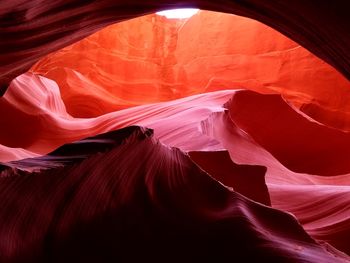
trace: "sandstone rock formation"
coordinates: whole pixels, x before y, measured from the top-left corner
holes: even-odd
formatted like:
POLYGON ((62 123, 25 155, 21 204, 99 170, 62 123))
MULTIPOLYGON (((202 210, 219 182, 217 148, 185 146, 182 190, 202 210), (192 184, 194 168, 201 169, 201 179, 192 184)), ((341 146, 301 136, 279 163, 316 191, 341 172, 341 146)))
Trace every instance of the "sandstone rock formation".
POLYGON ((0 82, 3 93, 0 102, 0 262, 7 262, 152 262, 226 261, 243 262, 349 262, 350 206, 350 82, 349 22, 343 1, 313 5, 302 0, 285 3, 277 1, 187 1, 186 5, 173 1, 94 1, 62 0, 50 2, 21 0, 0 2, 1 39, 0 82), (150 12, 177 5, 198 7, 225 13, 201 11, 189 19, 167 19, 150 12), (227 13, 233 13, 254 18, 267 24, 243 17, 227 13), (113 24, 143 14, 149 15, 113 24))

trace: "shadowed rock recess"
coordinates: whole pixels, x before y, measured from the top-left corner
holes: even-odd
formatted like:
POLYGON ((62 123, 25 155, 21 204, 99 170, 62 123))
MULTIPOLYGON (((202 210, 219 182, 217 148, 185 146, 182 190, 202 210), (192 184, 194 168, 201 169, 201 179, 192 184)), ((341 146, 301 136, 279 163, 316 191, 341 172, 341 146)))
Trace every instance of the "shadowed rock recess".
POLYGON ((350 23, 346 1, 225 1, 159 1, 5 0, 0 4, 0 263, 55 262, 285 262, 331 263, 350 262, 350 66, 350 23), (186 18, 170 18, 154 12, 183 7, 201 8, 186 18))

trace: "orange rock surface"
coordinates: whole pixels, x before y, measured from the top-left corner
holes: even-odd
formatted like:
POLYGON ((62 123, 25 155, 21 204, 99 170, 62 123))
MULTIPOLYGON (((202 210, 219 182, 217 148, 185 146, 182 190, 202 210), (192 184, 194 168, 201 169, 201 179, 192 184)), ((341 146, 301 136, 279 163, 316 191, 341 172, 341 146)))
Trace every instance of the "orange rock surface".
MULTIPOLYGON (((349 262, 350 208, 350 84, 340 73, 299 45, 276 31, 254 20, 228 14, 201 11, 189 19, 173 20, 153 14, 112 25, 81 41, 42 58, 30 71, 13 78, 0 102, 0 151, 0 251, 0 262, 109 262, 111 258, 118 261, 135 262, 140 255, 143 261, 163 262, 165 258, 178 262, 185 260, 223 262, 229 260, 240 262, 308 262, 312 263, 349 262)), ((79 13, 72 17, 71 28, 55 28, 59 14, 48 4, 44 7, 51 12, 33 9, 23 13, 26 19, 37 18, 37 23, 29 23, 24 39, 34 30, 34 47, 23 48, 9 71, 4 70, 4 75, 20 72, 39 57, 79 38, 74 28, 81 28, 81 38, 90 32, 87 24, 79 23, 79 13), (45 18, 52 18, 51 24, 45 25, 45 18), (24 58, 27 65, 16 66, 24 58)), ((320 25, 318 34, 303 19, 296 21, 301 35, 316 38, 314 50, 325 50, 337 60, 338 70, 344 73, 348 67, 338 57, 345 42, 336 41, 343 27, 334 28, 333 42, 326 41, 327 31, 320 25)), ((97 6, 63 5, 62 10, 72 6, 85 12, 107 10, 106 1, 93 1, 97 6)), ((143 11, 130 4, 130 10, 143 11)), ((72 13, 67 11, 60 17, 68 17, 72 13)), ((95 24, 96 29, 102 27, 101 21, 95 24)), ((286 33, 286 27, 275 27, 286 33)), ((303 45, 303 38, 294 37, 303 45)), ((121 15, 127 9, 118 8, 121 15)))
POLYGON ((249 89, 263 93, 279 93, 316 119, 338 128, 348 129, 350 121, 342 119, 338 120, 333 115, 346 115, 350 110, 350 84, 340 73, 305 49, 280 33, 257 21, 234 15, 205 11, 201 11, 187 20, 170 19, 154 14, 141 17, 110 26, 81 41, 48 56, 39 61, 31 70, 56 81, 60 87, 62 96, 69 113, 76 117, 93 117, 109 112, 137 105, 170 100, 199 93, 223 89, 249 89))

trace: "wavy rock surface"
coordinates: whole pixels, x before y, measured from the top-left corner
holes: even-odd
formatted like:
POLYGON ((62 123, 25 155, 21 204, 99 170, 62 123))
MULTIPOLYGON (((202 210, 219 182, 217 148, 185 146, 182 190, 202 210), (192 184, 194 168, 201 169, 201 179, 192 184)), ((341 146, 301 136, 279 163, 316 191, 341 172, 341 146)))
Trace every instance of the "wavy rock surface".
POLYGON ((60 145, 93 135, 136 124, 153 128, 157 137, 166 144, 186 150, 208 150, 220 148, 219 142, 201 134, 198 128, 198 121, 205 118, 212 112, 225 110, 222 106, 231 96, 234 91, 222 91, 207 95, 198 95, 173 101, 136 107, 110 113, 94 118, 72 118, 63 108, 61 114, 55 111, 63 105, 56 83, 43 77, 34 75, 30 73, 26 73, 13 81, 9 90, 0 102, 1 107, 4 111, 11 112, 10 116, 5 115, 0 117, 0 123, 7 129, 1 130, 0 144, 10 147, 18 147, 41 154, 50 152, 60 145), (29 87, 32 87, 31 94, 25 94, 29 87), (186 136, 194 137, 190 142, 186 136), (50 93, 55 95, 45 97, 50 93))
MULTIPOLYGON (((346 253, 350 253, 350 248, 345 241, 349 232, 350 209, 348 197, 350 174, 335 175, 325 174, 321 170, 319 175, 294 172, 284 165, 270 152, 255 141, 252 137, 266 133, 267 126, 272 136, 274 129, 285 128, 282 123, 276 120, 287 120, 283 110, 284 106, 290 109, 295 110, 276 95, 261 95, 247 91, 235 93, 227 106, 232 111, 214 113, 207 119, 201 122, 201 130, 205 134, 220 141, 224 148, 228 150, 232 161, 238 164, 259 165, 267 168, 265 178, 269 191, 272 207, 288 211, 296 215, 308 232, 315 238, 330 243, 346 253), (254 98, 261 96, 260 102, 275 100, 279 106, 282 101, 284 105, 264 117, 269 116, 271 123, 245 131, 244 127, 238 128, 236 120, 245 120, 244 124, 251 123, 254 127, 255 114, 265 115, 267 111, 253 111, 251 116, 238 111, 233 111, 232 104, 244 102, 246 107, 242 107, 246 114, 250 107, 256 107, 260 106, 254 98), (276 119, 276 112, 281 113, 276 119)), ((313 133, 317 135, 322 134, 323 128, 331 132, 340 132, 331 128, 327 128, 302 115, 298 111, 294 111, 295 117, 299 116, 301 121, 288 130, 293 131, 303 127, 303 134, 298 138, 307 138, 308 130, 302 123, 307 120, 312 127, 322 129, 313 133)), ((332 144, 327 146, 328 142, 333 137, 328 137, 317 142, 319 147, 326 147, 328 151, 315 151, 310 159, 317 164, 323 158, 322 154, 327 154, 334 149, 332 144)), ((309 159, 305 159, 303 148, 313 145, 312 141, 305 140, 299 154, 291 155, 289 160, 294 160, 293 164, 303 164, 305 168, 309 159)), ((331 156, 325 162, 325 171, 334 169, 338 169, 338 164, 332 165, 332 159, 337 157, 331 156)), ((287 136, 281 146, 285 146, 284 150, 289 148, 287 136)), ((342 132, 337 136, 341 137, 348 134, 342 132)), ((288 135, 288 132, 282 132, 278 134, 288 135)), ((265 144, 268 149, 273 145, 265 144)), ((316 141, 319 136, 313 136, 316 141)), ((273 102, 269 106, 274 107, 273 102)), ((255 190, 255 194, 260 193, 255 190)))
MULTIPOLYGON (((347 161, 337 163, 339 159, 334 158, 329 152, 346 151, 349 133, 324 126, 312 120, 290 105, 278 95, 265 95, 245 90, 220 91, 192 96, 172 101, 141 106, 110 113, 94 118, 83 119, 70 116, 65 110, 57 85, 53 81, 28 73, 13 81, 9 90, 1 100, 0 106, 13 113, 13 117, 21 123, 30 125, 14 126, 11 131, 11 119, 4 115, 0 121, 8 129, 1 133, 1 142, 6 150, 3 161, 14 160, 10 163, 3 163, 4 167, 9 166, 27 170, 38 170, 41 166, 57 167, 56 159, 60 156, 68 163, 77 159, 59 149, 45 157, 37 157, 36 161, 24 160, 15 162, 24 157, 13 155, 16 151, 21 150, 34 156, 47 153, 61 145, 91 136, 137 124, 154 129, 154 135, 162 144, 180 149, 190 154, 192 161, 223 184, 260 203, 270 204, 274 207, 294 213, 305 224, 305 228, 314 238, 332 245, 345 252, 350 250, 344 238, 348 233, 349 208, 347 199, 338 202, 344 195, 350 180, 350 174, 339 175, 339 171, 347 171, 347 161), (338 198, 324 206, 325 212, 321 214, 315 205, 313 210, 305 204, 323 200, 324 196, 317 194, 318 189, 327 189, 328 193, 338 198), (316 163, 326 163, 325 169, 317 170, 317 165, 306 166, 305 155, 310 154, 316 163), (284 148, 293 147, 298 143, 302 144, 301 151, 289 155, 287 151, 282 155, 284 148), (277 147, 267 134, 280 134, 281 147, 277 147), (286 138, 291 138, 290 131, 298 134, 300 142, 289 143, 286 138), (291 201, 287 194, 288 190, 292 195, 295 191, 304 198, 295 198, 291 201), (258 112, 260 120, 265 120, 269 124, 264 126, 255 120, 258 112), (311 152, 315 144, 328 151, 315 150, 311 152), (32 94, 24 93, 28 90, 27 83, 31 83, 32 94), (288 119, 294 129, 288 127, 288 119), (339 143, 330 143, 330 138, 339 143), (308 137, 310 133, 317 136, 308 137), (310 149, 304 153, 302 149, 310 149)), ((76 147, 82 151, 71 150, 75 155, 84 158, 91 153, 81 143, 76 147)), ((87 140, 88 145, 97 139, 87 140)), ((58 158, 58 167, 63 159, 58 158)), ((347 158, 347 154, 340 157, 347 158)))
POLYGON ((0 148, 0 262, 93 262, 178 261, 299 262, 349 262, 350 247, 348 240, 350 226, 349 105, 350 51, 349 21, 346 1, 321 2, 289 1, 186 1, 97 1, 65 0, 51 1, 5 0, 0 3, 0 94, 0 148), (247 16, 271 26, 291 38, 294 42, 258 22, 232 15, 202 12, 188 20, 171 21, 152 15, 114 25, 79 43, 77 41, 113 23, 169 7, 190 6, 247 16), (339 73, 306 50, 312 52, 334 67, 339 73), (132 30, 145 32, 134 37, 132 30), (216 29, 226 30, 223 38, 216 29), (24 73, 36 63, 31 73, 24 73), (206 91, 214 92, 192 95, 206 91))
MULTIPOLYGON (((83 261, 88 262, 116 260, 131 262, 142 260, 161 262, 166 258, 172 262, 180 260, 226 260, 230 258, 241 261, 277 262, 281 261, 290 262, 300 261, 307 262, 344 262, 347 258, 336 251, 328 251, 311 239, 291 215, 257 204, 230 190, 217 182, 197 167, 190 158, 177 149, 166 147, 152 138, 151 133, 137 127, 132 127, 82 142, 86 149, 94 152, 82 158, 79 153, 76 160, 69 164, 63 161, 61 167, 48 169, 47 161, 40 172, 29 173, 9 167, 1 172, 0 184, 1 206, 6 208, 17 202, 13 210, 1 209, 2 226, 1 236, 10 242, 1 243, 1 262, 62 262, 83 261), (101 148, 97 152, 95 146, 102 142, 101 148)), ((66 145, 60 152, 62 158, 68 154, 70 160, 77 153, 69 151, 78 147, 66 145)), ((30 161, 40 166, 42 158, 30 161)))
MULTIPOLYGON (((229 14, 201 11, 190 18, 182 20, 170 19, 154 14, 116 24, 106 28, 77 43, 45 57, 32 67, 31 71, 56 81, 60 88, 63 100, 67 106, 67 112, 76 117, 93 117, 132 106, 170 100, 205 92, 226 89, 249 89, 263 93, 274 93, 281 94, 292 103, 320 121, 329 123, 327 115, 337 112, 349 112, 350 83, 333 68, 296 43, 274 30, 254 20, 229 14), (322 111, 309 107, 305 105, 320 105, 322 111)), ((334 127, 350 130, 350 119, 343 121, 332 118, 334 127)))

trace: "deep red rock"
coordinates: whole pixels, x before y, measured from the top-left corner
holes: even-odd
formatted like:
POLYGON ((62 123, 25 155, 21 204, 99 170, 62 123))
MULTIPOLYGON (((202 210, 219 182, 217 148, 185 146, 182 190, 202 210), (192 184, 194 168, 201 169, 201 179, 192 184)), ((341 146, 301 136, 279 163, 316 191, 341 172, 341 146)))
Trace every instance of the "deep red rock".
POLYGON ((350 38, 347 1, 288 1, 185 1, 91 1, 69 0, 48 1, 7 0, 0 2, 0 91, 4 94, 0 99, 0 262, 58 262, 163 261, 313 262, 349 262, 350 247, 348 240, 350 226, 349 119, 350 38), (169 21, 162 17, 150 15, 108 27, 104 31, 96 32, 108 25, 169 7, 192 6, 255 18, 267 25, 242 17, 202 11, 191 19, 169 21), (82 42, 76 42, 95 32, 82 42), (265 25, 280 31, 284 36, 265 25))
MULTIPOLYGON (((197 167, 190 158, 177 149, 164 146, 152 138, 152 132, 134 127, 104 135, 96 140, 109 140, 109 148, 98 151, 90 148, 90 155, 83 158, 78 154, 74 164, 62 162, 62 167, 48 169, 30 173, 12 168, 6 168, 1 172, 0 187, 1 218, 2 224, 1 237, 12 242, 0 242, 0 258, 2 262, 96 262, 107 262, 113 259, 129 262, 135 262, 140 260, 162 262, 166 259, 171 262, 182 260, 209 260, 222 261, 231 258, 240 261, 281 262, 294 262, 300 260, 307 262, 343 262, 347 259, 338 252, 330 252, 310 238, 298 223, 295 218, 288 214, 253 202, 223 186, 197 167)), ((74 153, 68 150, 76 147, 67 145, 59 151, 64 156, 74 157, 74 153)), ((97 145, 91 137, 86 143, 92 142, 86 149, 97 145)), ((30 161, 38 165, 45 160, 43 158, 30 161)), ((45 161, 50 162, 49 155, 45 161)))

